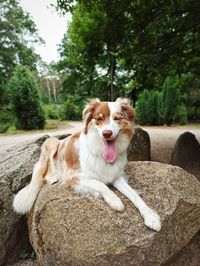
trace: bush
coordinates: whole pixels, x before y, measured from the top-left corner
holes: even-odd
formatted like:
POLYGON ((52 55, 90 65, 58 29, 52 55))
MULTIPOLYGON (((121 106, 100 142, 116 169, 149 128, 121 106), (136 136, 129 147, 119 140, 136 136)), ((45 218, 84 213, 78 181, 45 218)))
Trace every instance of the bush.
POLYGON ((13 122, 13 117, 11 112, 9 108, 1 108, 0 111, 0 133, 5 133, 12 124, 13 122))
POLYGON ((72 95, 71 97, 70 95, 65 102, 61 105, 60 114, 61 120, 70 120, 77 119, 81 118, 81 114, 78 107, 74 104, 73 99, 72 95))
POLYGON ((0 122, 0 133, 5 133, 8 129, 10 127, 10 123, 2 124, 0 122))
POLYGON ((44 128, 45 122, 45 118, 44 113, 41 107, 40 102, 37 85, 35 80, 32 75, 26 67, 18 65, 15 70, 11 78, 8 83, 8 90, 9 96, 12 106, 13 111, 15 116, 15 122, 16 128, 26 130, 36 129, 40 129, 44 128))
POLYGON ((45 117, 48 119, 58 119, 60 118, 59 111, 58 107, 56 105, 52 104, 47 104, 43 105, 43 108, 45 113, 45 117))
POLYGON ((139 124, 143 125, 148 123, 148 117, 147 102, 149 98, 149 92, 148 90, 144 90, 143 93, 140 94, 136 103, 136 118, 139 124))
POLYGON ((152 91, 144 90, 144 92, 140 94, 137 102, 136 103, 136 111, 137 121, 141 124, 158 125, 162 124, 161 109, 162 105, 161 104, 161 98, 162 100, 161 94, 157 91, 152 91))
POLYGON ((176 121, 179 122, 180 125, 184 125, 187 124, 188 120, 188 114, 187 109, 185 105, 181 105, 177 107, 176 114, 176 121))
POLYGON ((177 78, 171 77, 167 77, 164 82, 163 85, 162 91, 163 99, 162 98, 163 106, 163 112, 162 110, 164 122, 168 125, 172 124, 173 121, 175 117, 176 111, 179 101, 180 95, 179 90, 176 85, 177 78))

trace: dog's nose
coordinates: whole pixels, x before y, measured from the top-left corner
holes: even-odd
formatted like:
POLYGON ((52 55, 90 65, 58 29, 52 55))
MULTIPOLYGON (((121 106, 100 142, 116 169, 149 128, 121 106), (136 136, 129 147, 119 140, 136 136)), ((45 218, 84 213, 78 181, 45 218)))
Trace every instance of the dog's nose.
POLYGON ((112 135, 114 133, 110 130, 104 130, 102 133, 102 134, 105 139, 109 139, 112 135))

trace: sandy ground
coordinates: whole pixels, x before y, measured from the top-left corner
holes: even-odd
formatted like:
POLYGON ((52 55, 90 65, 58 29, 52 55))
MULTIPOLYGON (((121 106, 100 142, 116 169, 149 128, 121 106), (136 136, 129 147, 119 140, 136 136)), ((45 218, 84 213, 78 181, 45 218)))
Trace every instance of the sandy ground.
MULTIPOLYGON (((197 126, 191 125, 184 126, 158 127, 141 127, 148 132, 150 137, 151 143, 151 150, 152 160, 165 163, 169 163, 171 152, 176 141, 179 135, 186 131, 190 131, 195 135, 200 143, 200 127, 197 123, 197 126)), ((63 135, 61 134, 73 133, 83 128, 83 123, 79 121, 77 122, 73 122, 67 123, 64 128, 58 130, 29 133, 30 134, 11 135, 5 136, 7 135, 0 135, 0 155, 7 150, 23 141, 27 141, 36 139, 47 134, 50 136, 63 135)))
POLYGON ((66 125, 64 128, 57 130, 46 130, 38 132, 31 132, 27 134, 27 133, 16 135, 0 135, 0 155, 8 150, 12 147, 21 143, 21 142, 34 140, 47 134, 47 135, 52 136, 60 135, 70 133, 74 133, 79 130, 82 129, 83 125, 83 123, 81 122, 69 122, 71 123, 66 123, 66 125))
POLYGON ((196 128, 189 126, 183 126, 185 127, 178 126, 166 127, 162 126, 164 127, 141 127, 148 132, 150 137, 151 143, 151 160, 166 163, 168 163, 170 160, 171 153, 174 146, 178 137, 183 133, 187 131, 188 131, 194 134, 199 142, 200 144, 200 127, 196 128))
MULTIPOLYGON (((180 134, 184 132, 189 131, 195 134, 196 138, 200 143, 200 125, 194 126, 187 125, 182 127, 178 126, 164 127, 141 127, 148 132, 150 137, 151 143, 151 157, 152 161, 156 161, 165 163, 169 163, 171 153, 176 141, 180 134)), ((4 135, 0 136, 0 154, 11 148, 11 147, 19 144, 24 141, 32 140, 47 134, 51 136, 60 135, 69 133, 73 133, 79 130, 83 127, 83 122, 70 122, 65 128, 61 130, 51 131, 46 131, 38 133, 18 135, 6 136, 4 135)), ((35 266, 37 265, 36 261, 28 260, 24 260, 12 265, 17 266, 35 266)), ((194 174, 200 178, 200 171, 196 172, 194 171, 190 171, 194 174)))

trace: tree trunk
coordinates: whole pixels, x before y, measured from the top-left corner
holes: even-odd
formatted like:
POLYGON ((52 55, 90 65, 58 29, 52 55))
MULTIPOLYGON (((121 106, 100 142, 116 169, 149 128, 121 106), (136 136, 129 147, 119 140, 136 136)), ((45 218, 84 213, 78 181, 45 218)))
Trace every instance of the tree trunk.
POLYGON ((54 78, 52 81, 53 88, 54 102, 57 103, 57 98, 56 85, 56 81, 54 78))
POLYGON ((51 104, 51 96, 50 85, 48 77, 46 77, 46 83, 48 91, 49 97, 49 101, 51 104))

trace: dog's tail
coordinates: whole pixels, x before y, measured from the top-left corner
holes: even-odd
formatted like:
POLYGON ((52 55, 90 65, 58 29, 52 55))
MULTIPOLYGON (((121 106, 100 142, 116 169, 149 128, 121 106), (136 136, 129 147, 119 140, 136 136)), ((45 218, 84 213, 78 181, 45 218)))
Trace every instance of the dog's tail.
POLYGON ((30 211, 42 186, 43 184, 43 176, 46 169, 46 163, 45 165, 40 161, 35 164, 32 177, 30 184, 25 187, 16 194, 14 198, 13 205, 14 210, 18 213, 23 214, 24 214, 30 211))
POLYGON ((45 184, 44 177, 48 170, 49 162, 53 161, 53 157, 57 150, 58 145, 58 141, 59 142, 57 138, 48 138, 43 144, 41 148, 41 154, 38 162, 34 166, 32 178, 30 184, 28 185, 18 192, 14 198, 13 205, 14 210, 18 213, 23 214, 24 214, 30 211, 36 199, 39 192, 44 184, 45 184))

